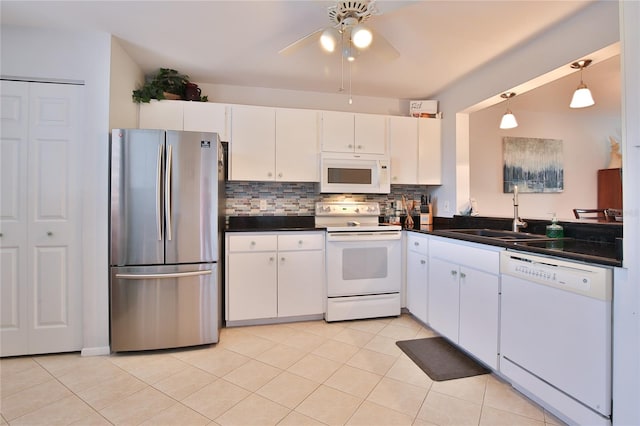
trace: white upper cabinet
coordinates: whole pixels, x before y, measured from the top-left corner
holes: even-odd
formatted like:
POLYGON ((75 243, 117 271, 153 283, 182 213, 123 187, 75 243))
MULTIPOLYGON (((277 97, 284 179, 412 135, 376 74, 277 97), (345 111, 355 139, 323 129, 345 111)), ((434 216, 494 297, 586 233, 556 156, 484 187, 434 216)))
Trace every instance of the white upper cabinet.
POLYGON ((437 185, 441 184, 441 119, 435 118, 421 118, 394 116, 389 116, 389 133, 391 156, 391 184, 406 184, 437 185))
POLYGON ((440 185, 442 181, 441 136, 441 126, 442 120, 438 118, 418 118, 418 136, 419 140, 418 157, 418 184, 423 185, 440 185))
POLYGON ((228 134, 227 105, 225 104, 202 102, 182 102, 183 106, 183 130, 188 131, 197 131, 218 133, 221 141, 229 141, 228 134))
POLYGON ((319 117, 319 112, 314 110, 277 108, 276 113, 276 174, 275 179, 279 181, 306 182, 319 182, 319 133, 318 129, 319 117))
POLYGON ((211 132, 218 133, 222 141, 228 141, 229 127, 228 112, 228 106, 224 104, 203 102, 181 101, 164 100, 160 101, 152 100, 149 104, 141 103, 139 111, 139 128, 211 132))
POLYGON ((371 114, 359 114, 329 111, 322 111, 322 151, 329 152, 384 154, 388 153, 387 146, 387 116, 371 114))
POLYGON ((389 135, 391 159, 391 184, 417 184, 418 176, 418 126, 417 119, 412 117, 392 116, 389 119, 389 135))
POLYGON ((162 101, 152 100, 148 103, 141 103, 139 107, 139 128, 148 129, 183 130, 183 102, 177 101, 162 101))
POLYGON ((322 151, 335 152, 354 152, 354 118, 352 113, 348 113, 328 111, 322 111, 322 151))
POLYGON ((318 128, 319 112, 311 110, 232 105, 232 136, 230 147, 231 180, 266 181, 319 182, 318 144, 318 128))
POLYGON ((365 114, 354 114, 355 128, 355 133, 354 144, 356 153, 384 154, 388 154, 387 131, 387 117, 383 115, 365 114))
POLYGON ((276 130, 275 108, 241 105, 232 105, 230 153, 230 180, 271 181, 275 180, 275 138, 276 130))

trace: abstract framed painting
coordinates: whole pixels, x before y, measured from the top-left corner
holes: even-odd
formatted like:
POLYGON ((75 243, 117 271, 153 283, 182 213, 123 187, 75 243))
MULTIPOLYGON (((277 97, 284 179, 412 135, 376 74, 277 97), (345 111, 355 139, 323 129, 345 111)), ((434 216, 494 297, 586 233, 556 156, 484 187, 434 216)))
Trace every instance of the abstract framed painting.
POLYGON ((551 139, 512 137, 503 137, 503 193, 513 192, 514 185, 518 185, 518 192, 545 193, 563 192, 563 180, 564 176, 563 163, 563 153, 562 140, 551 139))

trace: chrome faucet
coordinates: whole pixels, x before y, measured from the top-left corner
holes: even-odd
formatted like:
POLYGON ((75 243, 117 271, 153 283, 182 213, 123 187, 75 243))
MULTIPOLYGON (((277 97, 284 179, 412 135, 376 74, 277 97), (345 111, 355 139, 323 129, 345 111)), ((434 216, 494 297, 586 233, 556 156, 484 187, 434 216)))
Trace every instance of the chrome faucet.
POLYGON ((518 189, 517 185, 514 185, 513 194, 514 217, 512 225, 512 232, 518 232, 520 228, 527 228, 527 223, 521 220, 519 216, 518 209, 518 189))

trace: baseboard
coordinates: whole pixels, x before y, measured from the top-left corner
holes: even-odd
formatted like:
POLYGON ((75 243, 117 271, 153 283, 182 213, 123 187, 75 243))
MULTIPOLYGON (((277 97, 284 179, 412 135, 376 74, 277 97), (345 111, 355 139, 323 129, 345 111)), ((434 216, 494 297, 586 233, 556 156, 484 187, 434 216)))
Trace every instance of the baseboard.
POLYGON ((110 348, 109 346, 105 346, 103 347, 99 347, 83 348, 81 351, 81 356, 94 356, 109 355, 110 353, 110 348))

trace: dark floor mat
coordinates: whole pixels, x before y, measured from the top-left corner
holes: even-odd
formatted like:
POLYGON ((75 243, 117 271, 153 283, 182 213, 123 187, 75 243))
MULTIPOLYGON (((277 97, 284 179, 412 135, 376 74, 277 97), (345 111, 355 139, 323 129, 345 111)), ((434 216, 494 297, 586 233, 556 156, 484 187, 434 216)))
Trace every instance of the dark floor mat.
POLYGON ((430 338, 426 338, 402 341, 397 341, 396 344, 411 359, 434 381, 442 381, 474 376, 489 373, 490 371, 459 350, 445 339, 441 337, 434 337, 430 338))

